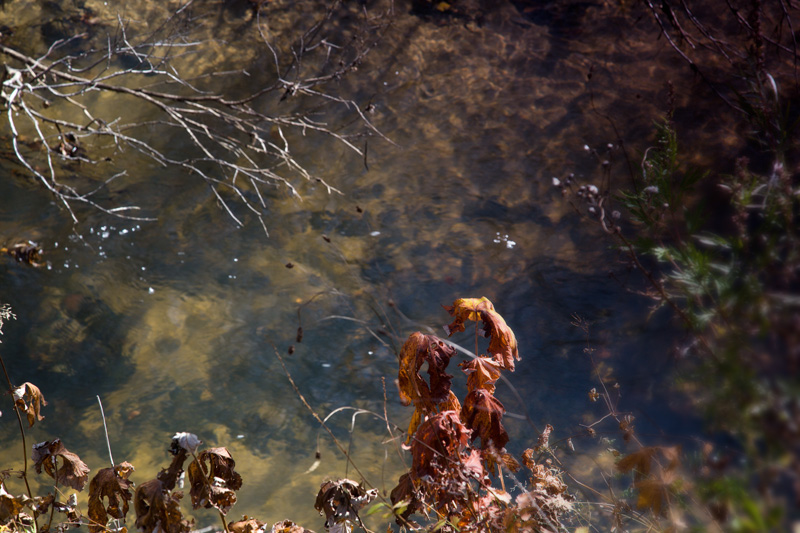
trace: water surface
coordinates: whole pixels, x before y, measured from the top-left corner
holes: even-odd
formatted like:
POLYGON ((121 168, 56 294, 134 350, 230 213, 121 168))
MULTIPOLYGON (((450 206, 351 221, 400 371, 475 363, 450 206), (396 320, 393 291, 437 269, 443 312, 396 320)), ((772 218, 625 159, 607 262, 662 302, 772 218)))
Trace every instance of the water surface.
MULTIPOLYGON (((136 202, 157 222, 124 221, 89 208, 77 208, 78 224, 12 159, 5 125, 0 200, 0 238, 41 243, 48 266, 36 270, 6 258, 0 264, 0 300, 11 304, 19 320, 6 324, 2 353, 14 381, 37 383, 50 403, 44 421, 29 431, 29 443, 59 437, 94 470, 107 466, 107 451, 96 394, 103 399, 115 461, 133 462, 139 484, 168 464, 166 449, 175 431, 195 432, 208 446, 228 446, 245 481, 231 517, 247 514, 271 523, 288 517, 314 530, 323 528, 312 504, 321 480, 354 475, 326 436, 320 437, 322 464, 311 474, 320 429, 291 388, 274 353, 277 349, 305 397, 322 417, 344 405, 387 414, 395 425, 406 428, 411 411, 398 404, 395 351, 412 330, 431 328, 440 335, 449 318, 441 307, 460 297, 488 296, 516 333, 523 359, 497 393, 508 409, 509 450, 517 454, 535 442, 538 428, 552 423, 559 438, 580 434, 580 426, 605 414, 587 399, 588 389, 599 385, 584 348, 588 345, 620 384, 625 404, 639 417, 641 432, 680 436, 697 427, 670 399, 661 382, 669 370, 673 331, 661 313, 648 318, 648 301, 633 293, 641 282, 594 227, 579 219, 551 186, 553 175, 599 176, 598 161, 617 140, 608 116, 634 148, 644 149, 665 104, 665 80, 672 79, 685 99, 693 85, 645 18, 634 25, 622 6, 563 2, 504 2, 476 17, 414 12, 398 4, 393 25, 360 67, 329 89, 372 110, 368 118, 391 142, 370 136, 366 160, 331 138, 293 135, 297 161, 343 193, 330 193, 314 182, 299 182, 300 201, 278 186, 268 194, 264 217, 270 237, 251 216, 240 229, 220 207, 202 180, 179 169, 163 168, 132 152, 115 157, 129 172, 102 196, 107 202, 136 202), (588 335, 571 325, 575 312, 593 324, 588 335)), ((186 76, 211 69, 246 68, 260 84, 266 60, 247 4, 216 5, 218 41, 182 64, 186 76)), ((373 484, 390 491, 403 465, 383 423, 359 414, 352 441, 353 457, 373 484)), ((16 44, 34 55, 77 22, 47 4, 28 13, 21 3, 9 2, 2 23, 17 27, 16 44), (57 21, 46 28, 36 17, 57 21)), ((316 6, 269 2, 269 28, 281 38, 312 20, 316 6)), ((21 455, 15 423, 6 407, 0 444, 3 468, 18 466, 21 455)), ((583 436, 574 440, 587 479, 602 443, 583 436)), ((131 31, 144 31, 142 19, 160 20, 166 7, 142 1, 138 20, 127 7, 131 31)), ((118 9, 96 2, 90 6, 104 22, 91 31, 112 31, 118 9)), ((353 121, 352 113, 329 106, 318 117, 337 129, 353 121)), ((114 98, 96 97, 96 114, 135 114, 137 109, 115 109, 114 98)), ((330 423, 344 443, 349 441, 350 413, 341 413, 330 423)), ((75 179, 100 179, 105 169, 79 167, 75 179)), ((472 350, 474 339, 465 333, 453 340, 472 350)), ((199 525, 216 522, 210 513, 196 512, 199 525)), ((629 177, 621 169, 612 176, 622 186, 629 177)), ((231 87, 239 95, 249 87, 231 87)))

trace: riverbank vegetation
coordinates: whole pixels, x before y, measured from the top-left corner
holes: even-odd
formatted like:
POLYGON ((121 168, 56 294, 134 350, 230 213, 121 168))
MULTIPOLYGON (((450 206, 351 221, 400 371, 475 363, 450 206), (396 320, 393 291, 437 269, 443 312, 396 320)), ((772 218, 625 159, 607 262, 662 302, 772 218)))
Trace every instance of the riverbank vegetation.
POLYGON ((637 157, 625 151, 623 138, 595 151, 600 167, 594 179, 554 178, 554 185, 581 214, 598 225, 619 248, 624 259, 647 280, 654 313, 667 308, 684 326, 688 336, 675 344, 678 373, 675 393, 686 395, 687 404, 702 411, 710 428, 721 440, 704 442, 680 453, 678 447, 651 447, 638 464, 620 461, 622 470, 632 470, 639 503, 664 515, 663 502, 643 480, 648 476, 650 459, 660 456, 660 490, 693 495, 720 529, 740 531, 770 531, 788 528, 800 500, 797 478, 800 467, 800 380, 800 343, 796 332, 800 317, 800 236, 797 231, 800 202, 798 123, 800 117, 796 33, 792 26, 796 8, 789 3, 729 3, 729 12, 693 12, 688 5, 670 3, 659 9, 645 2, 671 47, 716 97, 732 126, 743 138, 740 155, 730 160, 712 158, 713 166, 693 164, 694 151, 680 138, 685 125, 677 116, 692 109, 691 102, 679 110, 673 87, 668 83, 664 118, 655 125, 655 142, 637 157), (672 466, 693 457, 697 467, 693 477, 681 480, 671 474, 672 466), (608 175, 627 168, 631 185, 614 191, 609 187, 608 175))

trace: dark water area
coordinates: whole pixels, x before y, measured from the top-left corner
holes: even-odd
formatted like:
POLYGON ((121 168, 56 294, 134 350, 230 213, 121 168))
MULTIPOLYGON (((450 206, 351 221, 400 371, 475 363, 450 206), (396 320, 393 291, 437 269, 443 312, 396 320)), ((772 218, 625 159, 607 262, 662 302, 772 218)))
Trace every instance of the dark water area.
MULTIPOLYGON (((389 141, 370 136, 366 160, 333 139, 289 132, 297 161, 342 193, 329 193, 314 180, 297 185, 302 201, 278 187, 268 190, 264 215, 269 237, 252 215, 238 228, 198 177, 176 168, 163 168, 129 150, 115 159, 129 174, 112 183, 100 197, 110 205, 139 204, 155 222, 122 220, 88 207, 77 207, 78 223, 13 159, 8 122, 4 122, 0 187, 0 242, 31 240, 43 246, 46 266, 34 269, 7 257, 0 261, 0 301, 10 304, 18 319, 6 323, 0 349, 13 381, 37 383, 47 399, 46 418, 29 431, 29 443, 59 437, 94 470, 107 466, 106 442, 96 396, 102 397, 114 458, 134 463, 138 483, 169 464, 166 450, 175 431, 195 432, 208 446, 227 446, 245 480, 231 518, 246 514, 271 523, 287 518, 319 531, 323 525, 312 505, 321 480, 346 476, 346 465, 326 435, 321 437, 322 464, 310 474, 320 428, 294 393, 273 351, 278 349, 306 399, 321 416, 346 406, 383 413, 404 429, 412 413, 396 398, 397 349, 412 331, 437 332, 451 319, 441 307, 461 297, 489 297, 517 335, 522 359, 496 393, 508 410, 509 451, 518 454, 535 443, 540 429, 552 423, 558 441, 572 436, 576 451, 569 456, 576 473, 602 486, 591 472, 607 448, 625 446, 612 426, 605 441, 588 437, 581 429, 606 413, 586 395, 599 383, 585 347, 621 392, 620 410, 634 413, 640 437, 689 444, 704 436, 702 423, 670 389, 673 349, 682 336, 664 309, 650 314, 651 301, 638 294, 644 283, 594 226, 580 219, 552 186, 552 176, 600 176, 598 157, 617 141, 609 117, 632 153, 645 150, 666 107, 666 80, 675 83, 679 119, 687 122, 687 140, 720 150, 739 149, 734 137, 717 134, 720 119, 679 113, 705 91, 662 41, 653 22, 613 3, 519 1, 462 14, 432 13, 397 4, 394 24, 360 66, 335 85, 336 94, 373 107, 369 119, 389 141), (588 334, 572 325, 575 314, 591 324, 588 334)), ((226 64, 246 65, 257 81, 270 55, 247 50, 258 43, 249 5, 220 3, 214 28, 225 36, 192 61, 198 72, 226 64)), ((374 483, 389 492, 403 467, 381 421, 360 414, 355 422, 353 458, 374 483)), ((46 50, 49 40, 73 32, 47 2, 27 14, 21 2, 7 2, 1 23, 16 28, 15 44, 34 56, 46 50), (56 18, 61 26, 37 26, 32 16, 56 18)), ((0 420, 0 468, 16 467, 22 459, 16 423, 7 405, 0 420)), ((293 3, 270 2, 275 33, 306 24, 320 6, 309 2, 307 18, 292 19, 293 3)), ((93 31, 113 28, 117 14, 112 3, 87 2, 105 25, 93 31)), ((141 19, 159 20, 168 7, 141 2, 141 16, 129 31, 145 31, 141 19)), ((95 114, 135 116, 139 109, 117 109, 113 100, 96 96, 95 114)), ((317 119, 346 129, 353 115, 339 107, 317 119)), ((352 414, 340 413, 330 422, 339 437, 348 442, 352 414)), ((102 168, 74 168, 75 179, 100 179, 102 168)), ((618 160, 611 178, 619 188, 630 178, 618 160)), ((470 333, 451 339, 470 351, 475 345, 470 333)), ((210 513, 194 512, 200 526, 217 522, 210 513)))

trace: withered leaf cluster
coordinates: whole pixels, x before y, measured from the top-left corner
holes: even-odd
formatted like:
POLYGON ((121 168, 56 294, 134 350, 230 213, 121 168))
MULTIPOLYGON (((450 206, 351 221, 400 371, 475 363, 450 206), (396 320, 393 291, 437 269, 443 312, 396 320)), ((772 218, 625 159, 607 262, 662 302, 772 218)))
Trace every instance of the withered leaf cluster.
POLYGON ((349 479, 341 479, 336 481, 327 481, 322 483, 315 502, 315 509, 326 516, 325 526, 326 530, 337 529, 349 530, 349 523, 360 523, 359 511, 377 496, 377 489, 368 490, 356 482, 349 479))
POLYGON ((167 490, 163 481, 157 478, 143 483, 137 488, 134 498, 134 508, 137 516, 135 524, 137 528, 146 532, 163 531, 167 533, 183 533, 191 530, 191 524, 183 518, 180 509, 180 503, 183 493, 179 491, 171 492, 167 490))
POLYGON ((505 412, 504 405, 486 390, 478 388, 469 392, 465 400, 461 415, 464 422, 473 432, 472 438, 481 437, 482 448, 487 448, 491 443, 498 449, 504 448, 509 439, 508 435, 502 424, 502 417, 505 412))
POLYGON ((507 325, 502 316, 496 312, 491 301, 486 298, 466 298, 456 300, 452 306, 443 306, 455 319, 446 329, 449 335, 455 332, 465 330, 464 324, 466 320, 483 322, 483 335, 491 340, 487 350, 488 354, 505 368, 513 372, 515 368, 514 360, 520 360, 517 343, 514 333, 507 325))
POLYGON ((394 504, 407 503, 397 522, 408 526, 407 519, 416 512, 434 508, 445 516, 452 516, 463 527, 467 524, 498 525, 504 518, 499 506, 506 499, 490 489, 488 471, 496 465, 507 463, 503 450, 509 439, 501 421, 506 409, 494 395, 495 385, 503 370, 514 371, 515 361, 520 359, 515 335, 487 298, 466 298, 456 300, 453 305, 444 307, 455 319, 446 329, 449 334, 465 330, 465 321, 483 322, 482 335, 490 339, 486 354, 459 365, 467 377, 468 393, 462 406, 451 387, 453 377, 445 372, 450 359, 455 356, 455 349, 444 340, 417 332, 410 335, 401 349, 398 378, 400 400, 405 405, 413 403, 415 408, 408 430, 407 443, 412 455, 412 467, 399 481, 390 496, 394 504), (428 381, 420 375, 420 369, 427 363, 428 381), (480 438, 480 450, 471 448, 471 443, 480 438))
POLYGON ((180 501, 183 497, 183 492, 174 490, 183 471, 183 465, 189 453, 186 449, 176 445, 176 439, 173 439, 173 444, 169 451, 174 455, 169 467, 160 471, 156 478, 145 482, 138 486, 134 494, 134 508, 136 515, 135 526, 146 533, 158 531, 163 531, 167 533, 181 533, 190 531, 192 523, 183 518, 180 508, 180 501))
POLYGON ((30 500, 30 499, 27 495, 13 496, 7 492, 1 482, 0 485, 0 524, 4 524, 13 519, 19 516, 30 500))
MULTIPOLYGON (((523 463, 531 472, 529 480, 529 490, 521 493, 515 499, 516 508, 511 512, 506 513, 502 529, 509 532, 520 533, 532 531, 552 532, 564 530, 559 519, 562 515, 572 510, 572 498, 567 491, 567 486, 561 478, 557 469, 538 463, 534 460, 537 453, 534 449, 526 449, 522 456, 523 463)), ((543 434, 549 435, 553 428, 548 423, 548 427, 543 434)))
POLYGON ((98 533, 106 530, 106 525, 110 517, 116 519, 124 519, 129 509, 129 503, 132 498, 132 482, 127 479, 134 470, 134 466, 126 461, 112 468, 104 468, 98 471, 89 484, 88 514, 90 521, 89 529, 90 533, 98 533))
POLYGON ((191 487, 190 494, 194 509, 201 507, 209 508, 214 507, 225 515, 235 503, 237 498, 235 492, 242 487, 242 478, 234 469, 235 463, 227 449, 223 447, 202 450, 190 464, 187 472, 191 487))
MULTIPOLYGON (((189 533, 194 523, 184 518, 180 506, 184 493, 176 489, 184 471, 182 467, 191 454, 193 459, 188 468, 188 479, 191 485, 190 494, 193 507, 215 508, 225 516, 237 500, 236 491, 242 487, 242 477, 234 470, 235 463, 228 449, 221 447, 198 451, 202 443, 195 434, 180 432, 174 435, 168 450, 173 457, 169 466, 161 470, 156 477, 139 485, 134 492, 134 484, 129 478, 135 469, 131 463, 123 462, 113 467, 99 469, 89 484, 87 516, 81 516, 76 493, 71 494, 67 501, 61 501, 52 493, 43 497, 15 496, 7 492, 4 482, 14 471, 0 470, 0 532, 36 528, 36 518, 57 512, 67 517, 57 527, 58 531, 87 524, 90 533, 109 532, 109 520, 125 520, 132 504, 136 516, 135 527, 145 533, 189 533)), ((67 487, 80 491, 87 485, 90 470, 80 457, 67 449, 59 439, 34 444, 31 457, 36 473, 45 473, 54 479, 59 492, 67 487)), ((334 526, 358 519, 358 511, 376 496, 376 490, 366 491, 350 479, 325 484, 317 499, 318 509, 324 509, 334 526)), ((16 410, 26 413, 30 426, 43 419, 41 408, 47 405, 41 390, 30 382, 12 390, 16 410)), ((266 524, 253 518, 245 517, 237 522, 231 522, 228 529, 231 533, 266 533, 266 524)), ((275 533, 314 533, 286 520, 274 525, 271 531, 275 533)))
POLYGON ((235 522, 228 523, 228 531, 231 533, 263 533, 266 529, 266 524, 256 519, 244 516, 242 520, 235 522))
POLYGON ((450 390, 452 375, 444 372, 456 350, 435 336, 414 332, 407 340, 402 347, 400 355, 398 379, 400 400, 405 405, 414 404, 415 408, 408 430, 409 436, 413 435, 424 416, 442 409, 441 407, 459 409, 458 400, 450 390), (420 375, 419 370, 427 362, 429 382, 420 375), (448 406, 440 406, 445 402, 448 406))

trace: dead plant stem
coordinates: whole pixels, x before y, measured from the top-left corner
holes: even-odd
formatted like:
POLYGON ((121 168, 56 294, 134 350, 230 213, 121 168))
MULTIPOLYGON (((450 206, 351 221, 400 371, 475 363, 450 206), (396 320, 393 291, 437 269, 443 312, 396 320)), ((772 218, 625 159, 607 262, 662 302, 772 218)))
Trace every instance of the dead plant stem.
MULTIPOLYGON (((28 495, 32 500, 33 496, 29 484, 27 474, 27 465, 28 461, 27 454, 27 447, 23 423, 17 406, 13 397, 14 387, 11 382, 8 372, 1 354, 0 356, 0 365, 1 365, 9 387, 9 394, 11 394, 14 407, 14 411, 18 420, 22 440, 23 454, 23 464, 22 477, 25 483, 28 495)), ((36 529, 38 530, 38 524, 36 529)))

